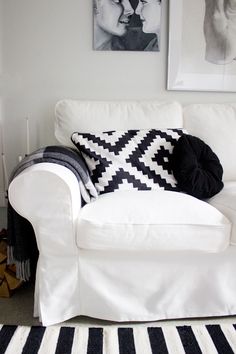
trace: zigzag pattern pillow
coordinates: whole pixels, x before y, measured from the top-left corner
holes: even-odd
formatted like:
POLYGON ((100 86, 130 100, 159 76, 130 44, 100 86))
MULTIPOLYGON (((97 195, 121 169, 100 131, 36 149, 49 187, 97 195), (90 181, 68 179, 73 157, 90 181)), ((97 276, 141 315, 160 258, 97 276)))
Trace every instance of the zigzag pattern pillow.
POLYGON ((149 130, 138 130, 112 131, 100 133, 80 133, 76 132, 72 134, 71 139, 82 154, 86 162, 91 173, 91 178, 99 194, 121 190, 128 190, 132 189, 139 190, 157 190, 159 189, 177 191, 177 183, 171 171, 169 159, 175 144, 179 138, 185 132, 181 129, 169 129, 161 130, 151 129, 149 130))

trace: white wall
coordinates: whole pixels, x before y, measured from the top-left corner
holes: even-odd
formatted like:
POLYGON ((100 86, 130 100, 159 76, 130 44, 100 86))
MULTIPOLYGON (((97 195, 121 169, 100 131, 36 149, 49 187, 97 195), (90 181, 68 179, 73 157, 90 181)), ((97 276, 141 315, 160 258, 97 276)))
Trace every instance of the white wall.
POLYGON ((185 92, 166 91, 168 23, 168 2, 163 0, 163 11, 161 53, 149 52, 97 52, 92 50, 92 0, 0 0, 3 6, 3 16, 0 29, 3 34, 3 56, 2 65, 3 105, 4 133, 6 144, 7 163, 9 172, 17 162, 17 155, 25 153, 25 116, 30 117, 30 128, 31 148, 34 149, 42 145, 54 143, 53 132, 53 126, 54 106, 57 100, 64 98, 97 99, 143 99, 178 100, 183 103, 194 102, 233 102, 236 97, 235 93, 185 92))

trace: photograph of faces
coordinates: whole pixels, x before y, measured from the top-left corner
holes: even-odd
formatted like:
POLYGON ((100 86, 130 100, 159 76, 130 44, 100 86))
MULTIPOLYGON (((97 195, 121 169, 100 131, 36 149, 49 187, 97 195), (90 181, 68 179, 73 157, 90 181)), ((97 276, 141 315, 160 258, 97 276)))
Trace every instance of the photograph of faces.
POLYGON ((161 16, 161 0, 93 0, 93 14, 94 22, 93 45, 93 50, 111 50, 115 51, 119 50, 136 51, 160 51, 160 38, 161 16))
POLYGON ((170 0, 169 27, 169 49, 168 72, 168 89, 173 90, 215 91, 221 91, 236 92, 236 0, 204 0, 200 1, 192 0, 170 0))

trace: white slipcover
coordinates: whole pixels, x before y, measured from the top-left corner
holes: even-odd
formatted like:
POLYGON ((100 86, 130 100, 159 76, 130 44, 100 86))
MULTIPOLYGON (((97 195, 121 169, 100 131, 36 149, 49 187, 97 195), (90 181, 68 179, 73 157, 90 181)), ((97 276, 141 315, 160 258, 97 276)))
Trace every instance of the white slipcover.
MULTIPOLYGON (((189 317, 236 315, 236 280, 235 276, 236 262, 236 247, 231 245, 221 252, 212 253, 193 250, 180 250, 134 249, 118 249, 115 244, 113 249, 100 249, 82 248, 80 243, 85 241, 80 229, 79 218, 86 214, 86 209, 81 209, 79 185, 73 173, 64 167, 52 164, 41 163, 26 170, 16 177, 9 186, 9 200, 18 213, 30 220, 34 228, 40 253, 36 278, 34 315, 41 318, 43 325, 51 325, 78 315, 83 315, 115 321, 149 321, 189 317)), ((103 102, 63 100, 57 104, 55 130, 59 142, 71 146, 70 136, 73 131, 102 131, 114 129, 165 128, 183 128, 183 119, 181 107, 178 103, 159 103, 154 101, 140 102, 103 102)), ((184 126, 189 132, 202 138, 218 153, 225 170, 225 180, 236 180, 235 161, 228 159, 228 153, 236 150, 232 137, 235 131, 234 105, 212 107, 213 105, 190 105, 184 114, 184 126), (224 120, 224 112, 228 118, 224 120)), ((234 222, 234 201, 226 188, 224 200, 224 191, 209 202, 220 210, 234 222), (229 201, 228 209, 221 207, 229 201)), ((147 218, 154 218, 154 211, 149 209, 147 218)), ((142 208, 143 214, 146 208, 134 203, 132 208, 142 208)), ((126 208, 122 206, 125 212, 123 217, 127 218, 128 203, 126 208)), ((220 240, 216 232, 216 244, 220 240)), ((132 210, 132 219, 136 213, 132 210)), ((112 217, 113 206, 109 216, 112 217)), ((182 210, 175 209, 176 214, 182 210)), ((179 245, 183 240, 179 237, 179 245)))
POLYGON ((73 173, 64 167, 53 164, 43 163, 31 167, 14 179, 9 188, 9 197, 15 209, 30 220, 34 226, 40 253, 37 270, 34 315, 40 317, 44 325, 51 325, 79 315, 83 315, 115 321, 150 321, 175 318, 206 316, 221 316, 232 315, 236 313, 235 295, 236 291, 235 269, 236 265, 236 247, 230 246, 224 252, 212 253, 195 251, 161 252, 154 250, 86 250, 76 246, 77 220, 80 210, 79 185, 73 173))
POLYGON ((184 120, 184 126, 188 133, 196 136, 200 138, 209 145, 219 158, 224 170, 223 179, 226 181, 231 181, 236 180, 236 159, 232 157, 235 152, 236 144, 235 134, 236 130, 236 103, 218 104, 192 104, 185 107, 183 112, 184 120))
POLYGON ((232 225, 231 236, 231 243, 232 245, 236 245, 236 181, 233 181, 229 182, 225 182, 223 190, 209 200, 209 203, 216 208, 227 217, 230 221, 232 225))
POLYGON ((225 216, 215 208, 207 203, 186 194, 170 191, 119 191, 100 195, 97 200, 84 206, 81 211, 78 218, 77 237, 77 243, 79 247, 87 249, 104 250, 139 250, 143 251, 147 250, 168 251, 193 250, 209 252, 217 252, 225 250, 229 245, 231 228, 231 224, 225 216))
POLYGON ((63 144, 74 147, 70 139, 73 132, 89 133, 98 131, 99 132, 113 130, 136 129, 161 129, 174 127, 175 128, 181 128, 183 124, 182 106, 176 102, 141 101, 89 101, 67 100, 61 100, 56 105, 55 112, 56 116, 55 125, 55 135, 58 141, 63 144))

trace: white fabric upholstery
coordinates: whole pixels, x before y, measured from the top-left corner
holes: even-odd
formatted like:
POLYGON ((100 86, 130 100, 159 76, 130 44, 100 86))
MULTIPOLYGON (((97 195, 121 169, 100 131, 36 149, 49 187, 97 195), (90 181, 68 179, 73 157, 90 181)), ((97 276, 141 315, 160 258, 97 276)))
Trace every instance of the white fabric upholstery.
POLYGON ((188 133, 196 136, 200 138, 212 148, 219 158, 224 170, 223 180, 227 181, 236 180, 236 159, 231 157, 236 150, 236 140, 235 136, 236 128, 236 104, 193 104, 185 107, 183 112, 184 114, 184 127, 188 132, 188 133))
POLYGON ((14 209, 21 215, 27 218, 33 225, 36 237, 39 253, 36 281, 34 314, 40 318, 44 324, 50 324, 60 322, 62 318, 69 318, 75 316, 80 310, 79 293, 79 289, 75 280, 78 279, 78 249, 76 245, 76 222, 81 206, 81 202, 79 186, 78 182, 74 174, 70 170, 63 166, 50 163, 40 163, 25 170, 14 179, 9 188, 9 198, 14 209), (67 289, 66 294, 62 291, 61 293, 62 288, 67 289), (68 306, 68 304, 73 304, 73 306, 68 306), (60 283, 63 278, 63 284, 60 283))
MULTIPOLYGON (((236 303, 235 299, 236 289, 235 271, 236 267, 236 247, 230 246, 224 252, 214 253, 197 252, 193 251, 174 252, 140 251, 105 251, 79 250, 80 280, 81 314, 93 317, 116 321, 154 321, 164 319, 173 319, 191 317, 224 316, 236 314, 236 303)), ((68 289, 63 290, 66 297, 68 289)))
POLYGON ((52 163, 41 163, 39 164, 33 165, 19 174, 10 184, 8 192, 11 203, 15 210, 23 216, 32 219, 42 216, 50 220, 51 216, 56 217, 59 219, 64 213, 62 208, 65 208, 67 212, 66 217, 71 210, 71 204, 73 204, 72 213, 73 211, 72 219, 76 221, 81 205, 81 197, 78 182, 74 174, 70 170, 63 166, 52 163), (46 199, 41 198, 46 195, 46 197, 51 199, 51 204, 47 206, 49 209, 45 208, 46 199), (55 209, 52 216, 48 211, 53 204, 55 205, 55 209), (56 202, 52 204, 54 200, 62 207, 60 208, 56 207, 56 202), (46 186, 49 194, 47 195, 45 188, 46 186), (53 194, 53 190, 58 191, 58 193, 53 194), (35 215, 37 211, 39 215, 35 215), (64 199, 66 194, 67 198, 64 199))
POLYGON ((232 181, 234 182, 226 182, 222 191, 209 200, 209 203, 220 211, 230 220, 232 224, 231 239, 231 244, 236 245, 236 181, 232 181))
MULTIPOLYGON (((236 315, 235 295, 236 291, 236 247, 231 244, 228 248, 230 226, 225 217, 233 223, 232 234, 232 244, 236 239, 235 224, 236 164, 231 155, 236 151, 233 136, 236 130, 235 121, 235 105, 205 105, 187 106, 184 112, 184 128, 206 141, 219 156, 225 170, 225 179, 235 181, 225 183, 225 188, 207 203, 196 200, 186 195, 165 194, 157 196, 156 192, 135 192, 132 196, 123 194, 102 195, 95 201, 81 209, 79 185, 73 173, 64 167, 45 163, 30 167, 14 179, 9 188, 9 200, 17 212, 27 218, 33 224, 40 253, 37 269, 35 293, 34 315, 39 316, 45 326, 64 321, 74 316, 82 315, 115 321, 152 321, 156 320, 191 317, 236 315)), ((62 100, 56 105, 56 136, 61 143, 71 146, 70 136, 75 131, 87 132, 104 131, 115 129, 178 128, 183 127, 181 106, 177 103, 139 102, 99 102, 62 100)))
POLYGON ((63 144, 74 147, 70 139, 72 133, 76 131, 83 133, 101 132, 105 131, 114 130, 141 129, 147 129, 182 128, 183 124, 182 109, 179 103, 175 102, 171 103, 161 103, 157 101, 125 101, 119 102, 113 101, 88 101, 66 100, 62 100, 57 103, 55 111, 56 115, 55 128, 55 134, 58 141, 63 144))
POLYGON ((225 250, 229 245, 231 226, 230 222, 216 209, 208 204, 193 197, 185 194, 171 191, 120 191, 118 192, 101 194, 97 200, 83 207, 78 219, 77 236, 77 243, 79 247, 87 249, 108 250, 150 250, 167 251, 194 250, 210 252, 217 252, 225 250))

